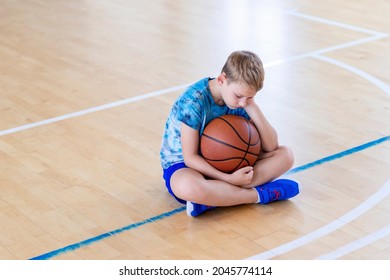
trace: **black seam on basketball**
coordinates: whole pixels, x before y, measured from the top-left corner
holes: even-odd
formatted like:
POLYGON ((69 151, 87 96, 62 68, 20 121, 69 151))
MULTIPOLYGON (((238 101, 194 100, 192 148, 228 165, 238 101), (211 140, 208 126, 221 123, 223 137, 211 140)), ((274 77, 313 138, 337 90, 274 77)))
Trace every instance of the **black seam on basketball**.
POLYGON ((246 144, 248 144, 241 136, 235 128, 235 127, 231 125, 231 123, 226 120, 222 117, 216 117, 221 120, 222 120, 230 126, 237 135, 240 140, 246 144))
POLYGON ((229 160, 237 159, 241 161, 235 166, 235 167, 230 170, 224 172, 231 173, 235 171, 245 162, 247 167, 250 163, 249 160, 245 157, 249 154, 258 157, 259 155, 258 153, 254 153, 249 151, 250 147, 258 145, 260 141, 260 137, 259 136, 256 142, 257 143, 251 144, 251 141, 253 137, 254 136, 252 127, 250 121, 245 118, 241 117, 245 120, 247 126, 248 134, 248 142, 243 139, 240 134, 231 123, 222 116, 216 118, 224 121, 236 134, 242 142, 242 143, 246 144, 246 149, 242 149, 220 140, 204 133, 202 135, 216 142, 224 145, 239 151, 244 152, 244 155, 241 157, 237 157, 221 159, 216 160, 205 158, 207 161, 212 162, 221 162, 229 160))
POLYGON ((231 173, 237 170, 241 163, 244 161, 249 165, 249 161, 245 158, 237 157, 231 157, 233 158, 229 158, 214 160, 206 158, 205 159, 209 162, 215 162, 213 163, 226 161, 228 160, 241 159, 241 160, 240 164, 237 165, 233 168, 227 171, 224 172, 229 173, 231 173))
MULTIPOLYGON (((251 145, 252 135, 252 128, 249 121, 247 119, 242 117, 245 122, 247 126, 248 134, 248 142, 244 140, 235 128, 235 127, 231 125, 229 121, 223 118, 223 116, 219 117, 218 118, 222 120, 230 126, 243 143, 247 145, 246 148, 246 150, 242 149, 232 146, 230 146, 235 148, 236 148, 236 149, 244 152, 244 154, 240 161, 233 170, 235 170, 242 164, 244 160, 247 161, 247 165, 249 165, 249 161, 245 159, 248 153, 252 155, 258 156, 258 155, 251 152, 249 152, 249 148, 252 146, 256 145, 260 139, 256 142, 256 144, 251 145)), ((223 144, 228 145, 230 145, 226 143, 223 144)), ((222 141, 220 141, 218 142, 222 143, 222 141)), ((218 139, 214 139, 212 140, 216 140, 218 139)))
POLYGON ((246 152, 252 155, 258 156, 259 155, 252 152, 250 152, 244 149, 239 148, 230 144, 213 137, 206 134, 203 134, 203 136, 204 136, 219 143, 235 149, 243 152, 246 152))
MULTIPOLYGON (((216 162, 222 162, 230 160, 243 159, 240 157, 232 157, 221 159, 212 159, 204 157, 207 161, 216 162)), ((242 160, 247 161, 248 165, 249 163, 249 161, 245 158, 242 160)))
MULTIPOLYGON (((233 130, 237 135, 243 143, 248 144, 250 144, 250 142, 248 143, 244 140, 235 128, 235 127, 230 124, 230 122, 225 119, 221 116, 222 117, 217 117, 217 118, 222 120, 228 124, 233 130)), ((247 121, 245 118, 244 119, 247 121)))
POLYGON ((246 158, 242 158, 240 163, 230 170, 226 172, 229 173, 231 173, 237 170, 238 170, 238 169, 243 162, 246 162, 246 166, 250 165, 249 164, 249 162, 246 158))
MULTIPOLYGON (((247 144, 247 148, 244 155, 239 163, 234 169, 234 170, 238 168, 240 166, 241 166, 242 163, 245 159, 246 161, 246 156, 247 156, 251 141, 252 131, 252 130, 250 126, 249 122, 246 118, 245 120, 247 125, 248 131, 248 143, 245 144, 247 144)), ((249 165, 249 162, 247 162, 247 165, 249 165)))
MULTIPOLYGON (((225 119, 224 120, 223 116, 219 116, 221 117, 215 117, 222 120, 228 124, 238 136, 242 142, 250 146, 257 146, 260 141, 260 136, 258 139, 256 142, 256 143, 251 144, 249 141, 249 143, 243 139, 236 129, 225 119)), ((242 117, 246 122, 248 126, 249 127, 250 127, 250 123, 246 118, 242 117)), ((241 117, 242 116, 234 115, 235 116, 241 117)), ((251 132, 251 129, 250 130, 251 132)))

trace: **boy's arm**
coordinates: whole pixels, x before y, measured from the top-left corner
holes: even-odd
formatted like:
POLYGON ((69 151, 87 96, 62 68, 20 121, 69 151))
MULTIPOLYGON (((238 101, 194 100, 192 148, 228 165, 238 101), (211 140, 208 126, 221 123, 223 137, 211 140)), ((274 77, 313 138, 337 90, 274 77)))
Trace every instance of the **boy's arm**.
POLYGON ((182 122, 181 129, 181 135, 182 149, 184 160, 186 165, 191 168, 196 170, 201 173, 205 176, 215 179, 227 182, 234 185, 241 186, 249 184, 251 182, 253 175, 253 168, 248 166, 240 169, 233 173, 229 174, 222 172, 218 170, 212 166, 198 153, 199 149, 199 132, 183 123, 182 122))
POLYGON ((273 127, 268 121, 262 112, 259 106, 255 103, 254 99, 250 99, 247 104, 244 108, 248 114, 258 130, 261 138, 262 150, 266 152, 270 152, 276 150, 279 145, 278 140, 278 136, 276 131, 273 127))

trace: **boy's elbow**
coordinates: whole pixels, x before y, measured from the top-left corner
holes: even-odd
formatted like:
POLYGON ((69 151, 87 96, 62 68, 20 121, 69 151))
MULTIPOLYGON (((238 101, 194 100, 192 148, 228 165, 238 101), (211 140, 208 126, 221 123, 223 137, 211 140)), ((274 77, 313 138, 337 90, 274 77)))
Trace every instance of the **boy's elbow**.
POLYGON ((194 157, 190 156, 185 156, 184 158, 184 162, 186 166, 190 168, 194 168, 194 161, 195 163, 194 157))
POLYGON ((275 151, 278 149, 278 146, 262 146, 261 148, 263 152, 267 152, 267 153, 275 151))
POLYGON ((274 131, 274 133, 271 139, 270 144, 271 148, 270 146, 271 151, 275 151, 276 150, 280 147, 278 138, 279 139, 278 135, 276 131, 274 131))
POLYGON ((186 166, 191 168, 191 164, 192 165, 190 160, 189 160, 185 158, 184 157, 184 162, 186 166))
POLYGON ((276 151, 279 147, 279 143, 277 139, 273 140, 275 141, 271 141, 268 143, 263 143, 262 146, 262 150, 265 152, 271 152, 276 151))

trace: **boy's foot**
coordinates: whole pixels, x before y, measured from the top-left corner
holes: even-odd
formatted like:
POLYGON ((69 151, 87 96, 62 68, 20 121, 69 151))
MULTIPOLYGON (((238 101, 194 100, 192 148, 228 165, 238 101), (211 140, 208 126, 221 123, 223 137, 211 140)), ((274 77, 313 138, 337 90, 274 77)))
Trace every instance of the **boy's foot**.
POLYGON ((259 195, 260 199, 260 204, 265 204, 269 203, 273 201, 281 200, 285 200, 291 198, 295 196, 299 193, 299 183, 292 180, 284 179, 280 179, 255 187, 259 195))
POLYGON ((195 217, 203 213, 208 210, 216 208, 212 206, 208 206, 191 202, 187 201, 186 207, 187 215, 190 216, 195 217))

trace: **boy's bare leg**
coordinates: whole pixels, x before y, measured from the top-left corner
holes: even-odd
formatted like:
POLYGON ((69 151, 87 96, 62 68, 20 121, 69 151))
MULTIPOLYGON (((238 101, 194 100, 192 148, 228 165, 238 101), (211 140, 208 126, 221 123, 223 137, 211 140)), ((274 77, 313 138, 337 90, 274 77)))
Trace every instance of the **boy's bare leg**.
POLYGON ((292 166, 294 162, 294 158, 291 149, 285 146, 279 146, 279 148, 273 152, 265 153, 261 154, 259 159, 254 166, 254 173, 251 184, 243 187, 248 188, 253 188, 271 181, 279 177, 289 170, 292 166))
POLYGON ((291 150, 281 145, 277 150, 269 153, 263 153, 254 167, 254 176, 251 184, 243 187, 235 186, 220 180, 215 180, 205 179, 203 175, 194 169, 188 168, 179 169, 171 176, 171 187, 176 196, 184 200, 194 202, 200 204, 214 206, 228 206, 253 203, 258 202, 258 193, 254 188, 277 178, 290 169, 293 164, 294 159, 291 150))
POLYGON ((184 200, 206 205, 215 206, 230 206, 234 205, 254 203, 259 199, 255 189, 249 189, 235 186, 222 181, 205 179, 203 175, 194 169, 184 168, 176 171, 171 178, 171 187, 176 196, 184 200))

